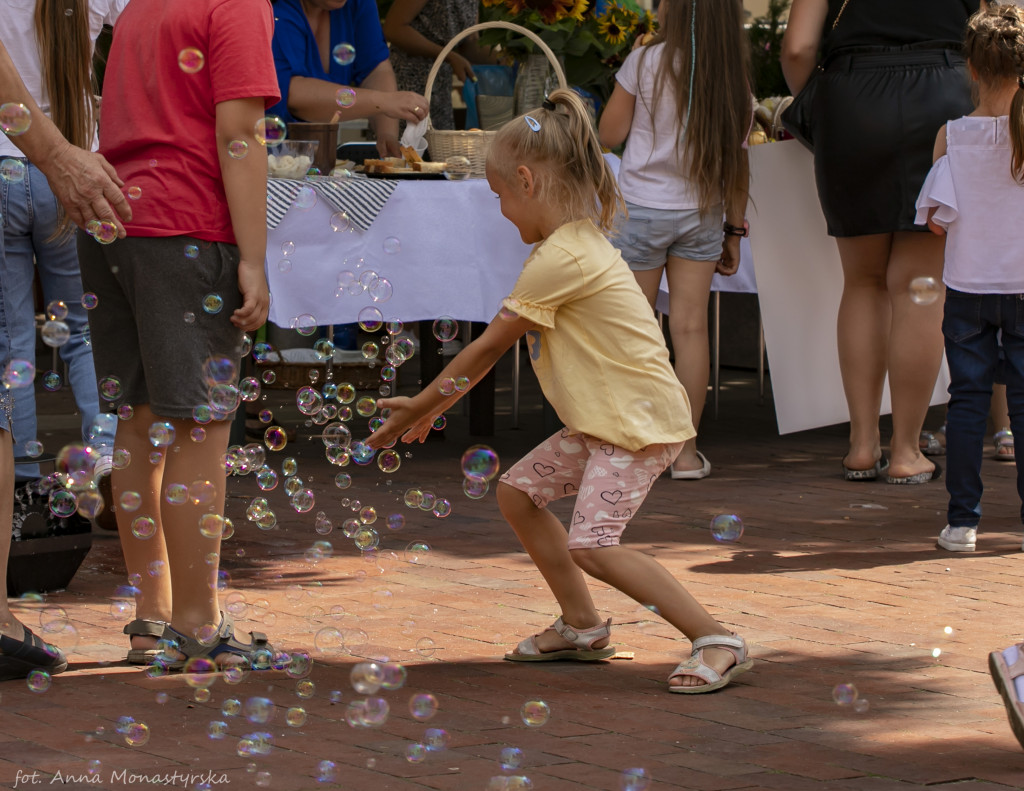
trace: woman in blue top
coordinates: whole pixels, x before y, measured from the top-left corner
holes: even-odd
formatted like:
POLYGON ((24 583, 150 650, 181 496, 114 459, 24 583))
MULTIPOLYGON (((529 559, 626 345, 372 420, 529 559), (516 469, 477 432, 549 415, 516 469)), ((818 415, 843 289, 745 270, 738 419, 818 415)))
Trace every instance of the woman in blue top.
POLYGON ((399 155, 398 120, 417 123, 426 116, 428 105, 424 97, 414 92, 398 91, 379 17, 377 5, 373 0, 277 0, 274 6, 275 24, 273 51, 282 101, 268 111, 290 121, 329 122, 339 110, 342 121, 369 117, 381 155, 399 155))

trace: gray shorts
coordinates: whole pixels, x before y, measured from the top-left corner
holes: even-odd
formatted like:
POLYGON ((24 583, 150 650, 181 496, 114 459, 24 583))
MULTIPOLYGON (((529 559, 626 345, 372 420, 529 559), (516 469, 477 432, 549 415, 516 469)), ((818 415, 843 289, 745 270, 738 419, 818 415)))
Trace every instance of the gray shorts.
MULTIPOLYGON (((97 305, 88 312, 96 373, 106 407, 147 404, 156 415, 174 419, 192 419, 194 409, 210 403, 211 388, 204 369, 211 358, 227 358, 234 364, 236 385, 243 332, 230 323, 231 314, 241 305, 237 274, 240 255, 236 246, 184 237, 128 237, 103 246, 84 232, 78 232, 78 247, 84 293, 96 295, 97 305), (112 400, 110 390, 104 387, 106 377, 117 377, 121 394, 112 400), (214 294, 223 302, 217 311, 204 309, 204 300, 214 294)), ((216 308, 215 298, 208 307, 216 308)))
POLYGON ((628 218, 620 214, 617 220, 611 241, 620 251, 632 270, 649 270, 665 265, 669 256, 696 261, 717 261, 721 258, 724 238, 723 227, 723 211, 721 206, 713 207, 703 218, 697 209, 676 210, 647 208, 627 202, 628 218))

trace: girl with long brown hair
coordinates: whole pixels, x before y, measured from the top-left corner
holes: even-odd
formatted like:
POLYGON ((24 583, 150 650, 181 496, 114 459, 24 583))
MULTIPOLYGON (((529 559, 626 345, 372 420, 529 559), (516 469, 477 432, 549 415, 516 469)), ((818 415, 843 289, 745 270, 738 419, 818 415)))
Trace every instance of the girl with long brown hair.
POLYGON ((555 90, 539 109, 510 121, 496 134, 487 159, 487 179, 505 217, 516 225, 524 242, 535 246, 503 308, 480 337, 465 347, 430 386, 414 397, 380 400, 389 417, 367 442, 376 449, 400 439, 423 441, 436 418, 464 394, 451 383, 464 377, 474 385, 524 333, 528 340, 532 364, 545 394, 565 426, 504 472, 496 489, 499 507, 551 590, 562 612, 552 626, 520 642, 504 659, 517 662, 598 661, 612 657, 611 621, 600 618, 583 573, 589 574, 651 608, 692 641, 690 654, 667 677, 671 693, 697 694, 718 690, 752 665, 744 639, 722 626, 650 555, 620 545, 621 536, 653 484, 694 434, 687 397, 672 369, 661 331, 625 261, 605 236, 622 204, 619 189, 602 153, 581 99, 572 90, 555 90), (569 534, 547 505, 575 494, 569 534))
MULTIPOLYGON (((739 0, 662 0, 658 6, 659 34, 632 52, 619 71, 614 91, 600 120, 600 141, 610 148, 626 142, 618 179, 629 212, 618 220, 615 240, 653 309, 664 272, 668 279, 670 305, 669 324, 675 358, 675 371, 690 397, 695 427, 699 424, 705 401, 709 371, 707 308, 713 274, 734 275, 739 265, 740 238, 748 233, 744 215, 748 197, 748 164, 745 143, 753 112, 748 79, 749 49, 742 26, 742 7, 739 0)), ((670 471, 673 479, 702 479, 710 473, 710 462, 689 441, 670 471)))
MULTIPOLYGON (((33 280, 38 275, 49 317, 67 324, 66 342, 59 346, 82 422, 83 438, 92 445, 112 451, 114 416, 101 416, 91 347, 89 343, 78 257, 72 229, 43 174, 5 137, 0 136, 0 196, 3 202, 2 222, 6 255, 0 269, 7 297, 13 358, 35 360, 35 312, 33 280)), ((90 151, 96 147, 96 128, 92 60, 94 45, 105 23, 112 23, 129 0, 11 0, 0 17, 0 37, 34 99, 70 143, 90 151)), ((13 425, 16 456, 30 456, 25 446, 36 441, 36 417, 34 388, 16 389, 13 425)), ((17 476, 24 481, 39 477, 38 464, 18 464, 17 476)), ((48 387, 61 386, 58 373, 48 377, 48 387)), ((59 332, 43 339, 54 345, 63 339, 59 332)))

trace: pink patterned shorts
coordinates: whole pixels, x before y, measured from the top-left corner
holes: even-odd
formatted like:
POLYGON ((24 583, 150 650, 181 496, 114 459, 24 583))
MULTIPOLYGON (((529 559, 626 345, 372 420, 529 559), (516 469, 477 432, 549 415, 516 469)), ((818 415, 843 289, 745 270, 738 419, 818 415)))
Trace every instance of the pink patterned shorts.
POLYGON ((675 460, 685 443, 653 444, 638 451, 629 451, 597 438, 563 429, 539 445, 505 472, 500 481, 530 495, 537 508, 543 508, 553 501, 575 494, 576 500, 570 525, 568 545, 570 549, 583 549, 618 545, 624 529, 661 473, 675 460))

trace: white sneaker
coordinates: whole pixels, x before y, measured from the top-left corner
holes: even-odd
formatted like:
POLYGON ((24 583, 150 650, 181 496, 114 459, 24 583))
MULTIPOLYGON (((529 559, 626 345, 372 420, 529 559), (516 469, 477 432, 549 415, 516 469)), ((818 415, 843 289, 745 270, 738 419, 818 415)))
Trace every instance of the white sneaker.
POLYGON ((951 551, 963 552, 974 551, 976 546, 976 528, 970 527, 952 527, 948 525, 941 531, 937 541, 937 546, 944 549, 951 551))

